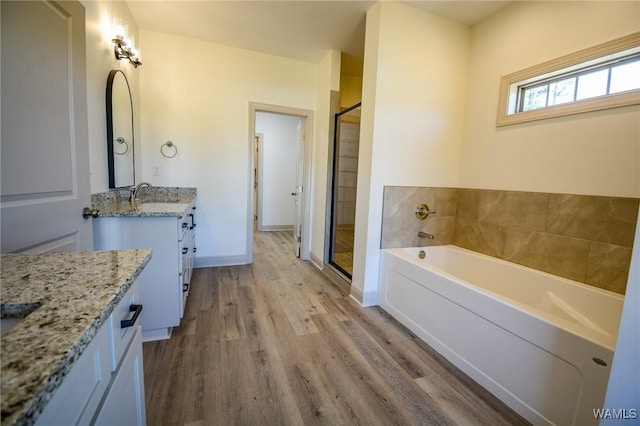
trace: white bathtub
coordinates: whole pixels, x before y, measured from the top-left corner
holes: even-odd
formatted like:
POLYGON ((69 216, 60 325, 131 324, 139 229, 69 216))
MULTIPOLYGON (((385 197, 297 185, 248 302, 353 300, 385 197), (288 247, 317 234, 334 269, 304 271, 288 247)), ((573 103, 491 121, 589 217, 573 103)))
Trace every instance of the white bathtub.
POLYGON ((617 294, 454 246, 436 246, 423 248, 382 249, 379 297, 379 305, 450 361, 533 424, 582 425, 598 424, 593 411, 603 405, 624 297, 617 294), (419 251, 425 251, 425 259, 419 259, 419 251))

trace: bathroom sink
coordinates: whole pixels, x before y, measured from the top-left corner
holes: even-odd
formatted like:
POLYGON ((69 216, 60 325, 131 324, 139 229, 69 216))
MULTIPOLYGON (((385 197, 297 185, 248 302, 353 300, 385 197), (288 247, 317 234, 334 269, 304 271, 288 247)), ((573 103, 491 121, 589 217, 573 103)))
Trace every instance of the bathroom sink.
POLYGON ((26 319, 24 318, 1 318, 0 321, 0 336, 4 336, 6 334, 17 325, 26 319))
POLYGON ((37 308, 41 306, 41 302, 35 302, 33 303, 7 304, 3 304, 0 310, 1 312, 2 318, 0 318, 0 336, 3 336, 11 331, 15 327, 26 319, 28 315, 34 312, 37 308))

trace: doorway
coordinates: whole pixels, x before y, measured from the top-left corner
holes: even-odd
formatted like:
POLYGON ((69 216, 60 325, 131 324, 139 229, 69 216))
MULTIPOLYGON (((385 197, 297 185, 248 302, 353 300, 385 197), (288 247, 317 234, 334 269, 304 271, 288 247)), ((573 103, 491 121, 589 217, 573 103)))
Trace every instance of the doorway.
POLYGON ((360 103, 335 114, 333 148, 331 175, 331 201, 328 224, 329 228, 329 246, 327 263, 350 282, 353 274, 353 255, 358 159, 360 127, 360 103))
POLYGON ((304 260, 308 260, 310 256, 310 213, 308 207, 310 203, 310 189, 313 116, 313 111, 274 105, 250 103, 250 187, 248 204, 250 208, 247 226, 247 260, 253 262, 253 242, 254 232, 285 230, 289 231, 294 247, 294 254, 304 260))
POLYGON ((255 155, 254 186, 256 195, 254 205, 255 231, 293 231, 295 222, 295 187, 297 187, 297 154, 300 129, 303 120, 300 116, 258 111, 256 115, 255 155))

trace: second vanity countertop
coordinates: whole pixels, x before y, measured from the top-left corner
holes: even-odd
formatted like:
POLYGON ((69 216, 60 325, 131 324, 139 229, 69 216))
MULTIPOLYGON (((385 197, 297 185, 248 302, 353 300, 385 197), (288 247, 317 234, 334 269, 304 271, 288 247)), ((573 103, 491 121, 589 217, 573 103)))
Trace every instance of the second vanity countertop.
POLYGON ((173 217, 171 216, 179 217, 184 215, 192 204, 194 199, 182 199, 171 201, 148 201, 144 200, 133 203, 127 201, 119 203, 114 203, 105 208, 99 209, 98 217, 160 217, 164 216, 173 217))
POLYGON ((196 195, 196 188, 180 187, 142 187, 139 199, 133 203, 128 200, 127 196, 116 190, 92 195, 92 207, 98 211, 98 217, 179 217, 187 214, 195 199, 196 195))
POLYGON ((1 336, 1 393, 2 425, 32 424, 79 357, 139 275, 151 257, 151 250, 121 250, 111 251, 33 254, 2 254, 1 259, 1 314, 3 319, 28 315, 19 323, 1 336))

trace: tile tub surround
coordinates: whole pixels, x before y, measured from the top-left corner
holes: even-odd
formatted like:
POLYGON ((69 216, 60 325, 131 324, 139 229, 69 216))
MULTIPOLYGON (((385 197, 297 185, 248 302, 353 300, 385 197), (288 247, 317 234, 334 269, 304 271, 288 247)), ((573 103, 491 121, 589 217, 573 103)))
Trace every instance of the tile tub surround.
POLYGON ((170 216, 181 216, 185 214, 187 209, 194 200, 197 194, 197 189, 190 187, 144 187, 140 189, 138 202, 132 204, 129 200, 130 191, 127 189, 118 189, 96 194, 92 194, 92 208, 99 210, 98 217, 137 217, 170 216))
POLYGON ((383 213, 382 248, 425 245, 452 244, 492 256, 615 292, 624 294, 628 273, 640 199, 630 198, 494 190, 451 188, 407 187, 385 187, 383 213), (413 214, 419 203, 426 203, 438 213, 423 221, 417 220, 413 214), (419 230, 435 235, 435 240, 418 239, 416 235, 419 230))
POLYGON ((151 250, 123 250, 114 251, 32 254, 2 254, 1 259, 1 278, 2 287, 0 313, 3 318, 19 316, 24 309, 32 310, 25 319, 1 337, 1 425, 32 424, 36 419, 73 365, 91 341, 100 326, 104 323, 151 258, 151 250))
POLYGON ((453 240, 457 195, 457 190, 453 188, 413 187, 385 187, 383 202, 383 215, 381 248, 394 248, 452 244, 453 240), (430 214, 426 220, 416 219, 415 212, 417 206, 423 203, 432 211, 436 211, 436 214, 430 214), (435 236, 435 240, 422 239, 417 236, 419 231, 426 232, 435 236))

